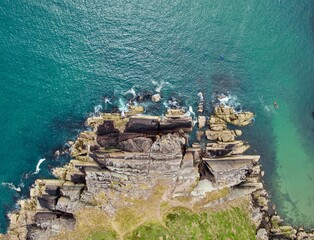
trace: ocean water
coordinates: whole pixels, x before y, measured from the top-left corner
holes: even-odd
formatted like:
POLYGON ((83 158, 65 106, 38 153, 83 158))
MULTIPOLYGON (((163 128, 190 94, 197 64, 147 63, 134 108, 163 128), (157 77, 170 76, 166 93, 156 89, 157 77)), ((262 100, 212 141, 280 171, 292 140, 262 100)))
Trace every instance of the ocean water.
POLYGON ((215 92, 230 94, 242 109, 250 110, 256 113, 254 124, 244 129, 244 137, 252 144, 251 152, 260 154, 263 167, 265 171, 264 181, 278 212, 284 217, 286 222, 295 226, 314 227, 314 120, 312 114, 314 106, 314 2, 310 0, 246 0, 148 1, 115 1, 99 0, 81 1, 59 0, 52 1, 34 0, 1 0, 0 5, 0 157, 1 164, 0 176, 0 212, 0 228, 3 233, 7 226, 6 212, 15 208, 16 200, 28 196, 29 187, 35 179, 50 176, 50 169, 68 161, 67 157, 54 158, 54 151, 63 147, 66 141, 74 138, 84 127, 84 119, 100 104, 104 110, 110 109, 110 103, 105 104, 104 97, 122 108, 131 88, 136 92, 160 90, 165 102, 158 105, 147 104, 147 112, 160 113, 172 96, 183 105, 196 107, 198 99, 197 94, 200 89, 204 92, 207 112, 211 109, 212 96, 215 92), (36 164, 44 158, 39 170, 36 174, 36 164), (16 191, 6 182, 21 188, 21 192, 16 191), (274 100, 280 105, 278 109, 273 106, 274 100))

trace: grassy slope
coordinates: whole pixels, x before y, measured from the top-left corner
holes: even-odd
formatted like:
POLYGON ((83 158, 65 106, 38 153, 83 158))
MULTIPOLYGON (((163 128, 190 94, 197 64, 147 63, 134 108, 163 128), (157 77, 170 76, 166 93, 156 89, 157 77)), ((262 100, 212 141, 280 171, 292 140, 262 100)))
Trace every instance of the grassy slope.
MULTIPOLYGON (((245 198, 219 205, 212 208, 201 208, 199 202, 191 202, 181 201, 177 199, 165 199, 164 194, 166 189, 159 186, 147 201, 143 201, 139 199, 133 200, 133 204, 129 207, 121 208, 116 215, 110 217, 100 210, 85 209, 76 214, 77 222, 75 230, 62 233, 62 234, 53 239, 73 239, 102 240, 121 239, 130 240, 145 239, 150 240, 157 239, 157 240, 176 239, 180 240, 189 239, 255 239, 255 227, 251 221, 249 215, 249 199, 245 198)), ((215 197, 211 198, 207 197, 207 203, 223 196, 227 192, 223 189, 221 193, 213 193, 215 197)), ((203 199, 202 206, 206 204, 203 199)))

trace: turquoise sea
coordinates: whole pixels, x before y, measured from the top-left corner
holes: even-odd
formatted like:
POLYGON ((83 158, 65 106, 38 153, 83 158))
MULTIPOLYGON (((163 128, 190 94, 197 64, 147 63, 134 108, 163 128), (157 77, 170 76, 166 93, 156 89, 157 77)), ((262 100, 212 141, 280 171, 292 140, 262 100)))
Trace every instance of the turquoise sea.
MULTIPOLYGON (((16 200, 28 196, 29 187, 36 178, 49 176, 51 167, 61 165, 70 159, 53 157, 54 151, 63 147, 66 141, 74 138, 84 127, 84 119, 100 104, 104 111, 110 104, 103 101, 104 97, 109 97, 114 104, 124 103, 121 96, 127 97, 126 91, 133 89, 136 93, 143 90, 154 91, 160 84, 164 102, 173 97, 182 101, 182 105, 195 107, 198 100, 197 94, 200 89, 204 92, 207 110, 211 108, 212 95, 216 92, 228 94, 239 107, 256 113, 254 124, 244 129, 244 137, 252 144, 251 152, 260 154, 263 167, 265 171, 264 181, 278 212, 284 217, 286 222, 297 226, 314 227, 314 120, 312 114, 314 110, 314 0, 199 0, 195 1, 179 0, 168 1, 160 0, 115 1, 101 0, 80 1, 72 0, 1 0, 0 5, 0 181, 0 231, 5 232, 7 226, 6 213, 15 208, 16 200), (34 175, 38 161, 44 158, 39 173, 34 175), (9 183, 21 188, 21 192, 15 191, 9 183), (273 104, 274 100, 280 105, 277 110, 273 104)), ((156 107, 146 106, 153 112, 161 112, 164 107, 162 103, 156 107)))

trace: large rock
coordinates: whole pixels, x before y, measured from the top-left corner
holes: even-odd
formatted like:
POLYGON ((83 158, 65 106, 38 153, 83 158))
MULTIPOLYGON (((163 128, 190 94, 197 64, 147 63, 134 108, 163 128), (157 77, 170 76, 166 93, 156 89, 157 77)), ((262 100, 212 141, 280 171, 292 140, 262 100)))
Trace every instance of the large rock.
POLYGON ((156 94, 152 95, 152 101, 154 102, 158 102, 162 99, 161 98, 160 94, 156 94))
POLYGON ((159 128, 159 118, 157 117, 148 118, 142 117, 133 117, 132 119, 131 117, 126 125, 126 127, 125 132, 138 133, 157 133, 159 128))
POLYGON ((213 140, 225 142, 232 142, 234 141, 236 136, 238 136, 240 130, 237 131, 237 133, 233 130, 224 130, 220 131, 206 130, 205 133, 208 140, 213 140))
POLYGON ((198 127, 201 128, 205 127, 206 119, 206 117, 204 116, 198 116, 198 127))
POLYGON ((80 195, 85 185, 86 184, 77 184, 68 181, 64 183, 60 191, 61 191, 62 196, 64 196, 70 198, 71 201, 76 201, 80 199, 80 195))
POLYGON ((222 142, 208 143, 206 147, 206 152, 208 156, 215 157, 227 156, 232 155, 236 155, 243 154, 250 146, 242 141, 235 141, 233 142, 222 142))
POLYGON ((214 114, 219 118, 225 121, 234 125, 241 126, 245 126, 251 123, 253 123, 252 122, 254 115, 252 112, 237 112, 231 107, 230 107, 223 105, 218 105, 220 106, 216 106, 214 110, 214 114))
POLYGON ((267 234, 267 230, 265 228, 261 228, 257 230, 256 239, 259 240, 267 240, 269 239, 267 234))
POLYGON ((227 129, 227 125, 225 121, 219 118, 212 116, 211 116, 208 121, 210 129, 214 131, 220 131, 225 130, 227 129))
POLYGON ((105 135, 111 133, 118 133, 119 131, 119 130, 115 128, 114 123, 114 121, 112 120, 106 120, 102 123, 104 124, 99 125, 97 129, 97 135, 105 135))
POLYGON ((117 147, 119 142, 119 134, 118 132, 116 133, 111 133, 104 135, 100 135, 97 137, 97 141, 100 146, 103 147, 117 147))
POLYGON ((191 117, 177 117, 179 118, 174 117, 172 118, 168 118, 164 121, 162 121, 160 122, 159 131, 162 133, 174 132, 178 132, 180 130, 184 130, 182 131, 188 132, 192 131, 193 126, 193 122, 191 117))
POLYGON ((158 153, 171 155, 182 154, 182 147, 185 143, 185 139, 181 137, 177 134, 172 134, 168 133, 170 134, 159 136, 158 135, 156 140, 151 147, 150 152, 153 153, 158 153))
POLYGON ((125 141, 120 142, 119 145, 121 150, 131 152, 148 152, 150 149, 153 143, 152 139, 151 138, 141 137, 137 137, 139 138, 129 139, 128 139, 125 141))

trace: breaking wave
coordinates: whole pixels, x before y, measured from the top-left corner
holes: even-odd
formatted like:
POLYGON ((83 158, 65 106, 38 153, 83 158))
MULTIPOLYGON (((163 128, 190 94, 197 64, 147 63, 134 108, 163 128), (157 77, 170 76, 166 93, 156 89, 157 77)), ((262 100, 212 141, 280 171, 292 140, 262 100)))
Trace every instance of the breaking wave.
POLYGON ((35 170, 34 174, 38 174, 39 173, 41 169, 40 170, 40 165, 47 159, 43 158, 39 160, 36 166, 36 172, 35 170))

